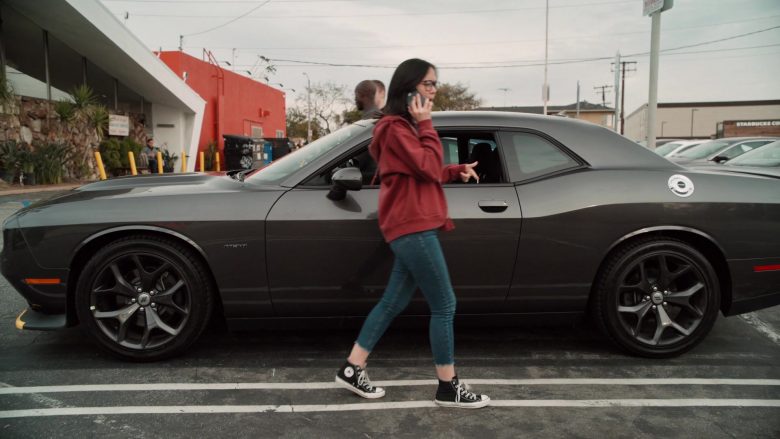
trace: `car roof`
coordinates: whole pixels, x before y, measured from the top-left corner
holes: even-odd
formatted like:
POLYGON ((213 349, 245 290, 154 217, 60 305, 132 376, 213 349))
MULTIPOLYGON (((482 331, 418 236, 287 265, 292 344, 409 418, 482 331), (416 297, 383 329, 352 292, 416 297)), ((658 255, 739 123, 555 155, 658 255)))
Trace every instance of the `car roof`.
POLYGON ((484 129, 501 128, 536 131, 543 133, 559 142, 586 161, 594 168, 630 168, 679 169, 680 167, 640 145, 619 134, 595 124, 570 118, 557 116, 544 116, 535 114, 488 111, 444 111, 432 113, 434 125, 438 128, 455 127, 486 128, 484 129))

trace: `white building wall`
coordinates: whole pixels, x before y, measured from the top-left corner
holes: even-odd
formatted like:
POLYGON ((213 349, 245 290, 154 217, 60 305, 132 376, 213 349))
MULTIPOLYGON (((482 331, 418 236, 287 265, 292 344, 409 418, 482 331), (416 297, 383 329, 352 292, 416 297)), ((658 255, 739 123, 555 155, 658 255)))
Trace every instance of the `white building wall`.
POLYGON ((189 150, 190 144, 191 128, 186 125, 185 116, 181 110, 173 108, 160 104, 152 104, 152 125, 153 129, 152 133, 156 146, 162 150, 167 150, 173 154, 175 153, 179 159, 176 163, 174 169, 176 173, 180 170, 182 150, 189 150), (190 133, 186 132, 189 127, 190 133))
MULTIPOLYGON (((775 119, 780 118, 780 105, 713 106, 706 106, 698 107, 694 105, 688 107, 658 108, 657 115, 656 137, 661 138, 710 138, 715 137, 718 123, 728 120, 752 120, 775 119)), ((638 141, 646 139, 646 125, 647 115, 646 104, 626 118, 625 136, 633 140, 638 141)))

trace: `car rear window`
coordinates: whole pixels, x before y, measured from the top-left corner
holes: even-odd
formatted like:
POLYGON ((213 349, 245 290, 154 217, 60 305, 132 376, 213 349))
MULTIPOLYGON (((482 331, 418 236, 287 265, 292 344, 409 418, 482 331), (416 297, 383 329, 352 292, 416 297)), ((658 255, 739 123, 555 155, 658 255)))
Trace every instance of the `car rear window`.
POLYGON ((522 181, 561 170, 578 167, 579 163, 551 142, 535 134, 519 132, 504 132, 499 135, 510 175, 512 181, 522 181))

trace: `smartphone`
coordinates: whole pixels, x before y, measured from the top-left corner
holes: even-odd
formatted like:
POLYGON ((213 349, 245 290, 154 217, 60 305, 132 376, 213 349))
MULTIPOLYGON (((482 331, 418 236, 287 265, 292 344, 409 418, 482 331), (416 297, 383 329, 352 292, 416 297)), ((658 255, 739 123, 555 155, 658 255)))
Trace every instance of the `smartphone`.
MULTIPOLYGON (((413 100, 415 95, 419 95, 419 92, 415 91, 408 93, 407 98, 407 106, 411 106, 413 100)), ((424 96, 420 95, 420 105, 423 106, 425 105, 426 99, 424 96)))

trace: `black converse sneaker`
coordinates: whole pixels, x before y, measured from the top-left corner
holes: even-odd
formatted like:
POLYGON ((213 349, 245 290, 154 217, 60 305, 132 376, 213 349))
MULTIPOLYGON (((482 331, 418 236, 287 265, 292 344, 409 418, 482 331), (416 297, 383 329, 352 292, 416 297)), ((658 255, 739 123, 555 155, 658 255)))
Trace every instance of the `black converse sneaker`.
POLYGON ((382 398, 385 394, 385 390, 380 387, 374 387, 371 383, 366 370, 356 365, 352 365, 347 361, 339 370, 334 381, 341 386, 365 398, 371 399, 382 398))
POLYGON ((487 406, 491 399, 486 395, 482 395, 471 392, 466 384, 459 382, 458 378, 454 377, 450 382, 439 380, 439 384, 434 403, 440 406, 445 407, 472 408, 481 408, 487 406))

